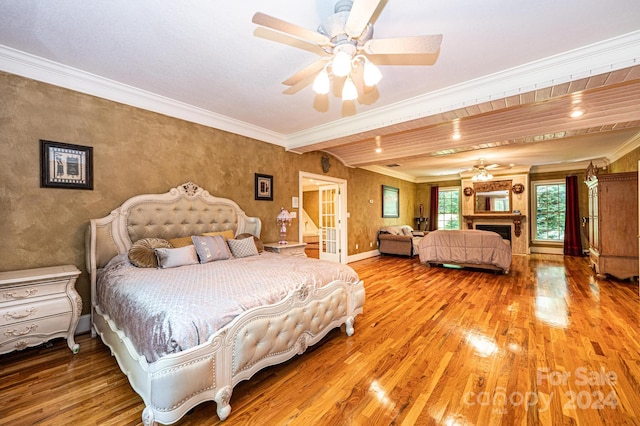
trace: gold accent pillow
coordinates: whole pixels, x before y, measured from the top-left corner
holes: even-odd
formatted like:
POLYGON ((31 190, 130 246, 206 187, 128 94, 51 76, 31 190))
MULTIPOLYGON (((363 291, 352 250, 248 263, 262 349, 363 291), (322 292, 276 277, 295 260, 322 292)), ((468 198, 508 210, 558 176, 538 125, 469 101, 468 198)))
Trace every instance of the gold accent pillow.
POLYGON ((128 253, 128 257, 130 261, 134 266, 144 268, 157 268, 158 264, 154 248, 172 248, 171 244, 166 240, 158 238, 145 238, 137 241, 132 245, 128 253))
POLYGON ((235 238, 235 235, 233 230, 229 229, 230 230, 220 231, 215 231, 202 233, 203 236, 221 236, 226 240, 235 238))
POLYGON ((168 241, 174 249, 175 248, 179 248, 187 246, 193 244, 191 236, 187 236, 189 237, 181 237, 169 239, 168 241))

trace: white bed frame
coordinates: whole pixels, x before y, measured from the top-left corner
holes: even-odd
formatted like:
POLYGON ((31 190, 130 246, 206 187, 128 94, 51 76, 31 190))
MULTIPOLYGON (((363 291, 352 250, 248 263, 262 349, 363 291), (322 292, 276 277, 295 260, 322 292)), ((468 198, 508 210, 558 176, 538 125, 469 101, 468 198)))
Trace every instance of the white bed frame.
POLYGON ((133 241, 147 237, 171 238, 196 234, 207 231, 233 229, 236 235, 250 233, 259 237, 261 229, 260 218, 247 216, 236 203, 228 199, 214 197, 190 181, 163 194, 147 194, 130 198, 104 218, 91 220, 87 237, 87 266, 91 277, 92 335, 98 334, 111 350, 123 372, 128 378, 132 387, 142 398, 146 406, 142 414, 143 424, 150 425, 158 423, 169 424, 176 422, 192 408, 203 401, 214 400, 217 404, 217 414, 221 420, 227 419, 231 411, 230 400, 234 386, 265 367, 281 363, 305 351, 307 347, 318 342, 332 329, 345 324, 347 336, 354 333, 354 318, 363 311, 365 295, 363 281, 353 284, 343 281, 335 281, 319 289, 302 286, 277 304, 255 308, 247 311, 213 335, 203 344, 178 353, 167 355, 152 363, 136 352, 130 340, 110 317, 102 312, 96 301, 96 279, 100 271, 114 255, 127 253, 133 241), (314 314, 309 315, 309 309, 315 309, 314 314))

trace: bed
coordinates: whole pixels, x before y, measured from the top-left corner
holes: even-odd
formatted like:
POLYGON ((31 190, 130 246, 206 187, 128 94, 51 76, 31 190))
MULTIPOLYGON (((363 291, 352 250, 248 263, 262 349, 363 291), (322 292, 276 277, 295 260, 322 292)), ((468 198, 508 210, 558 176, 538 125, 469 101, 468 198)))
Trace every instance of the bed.
POLYGON ((510 244, 495 232, 478 230, 438 230, 427 233, 419 244, 419 261, 430 266, 447 264, 460 266, 494 270, 509 273, 512 253, 510 244))
POLYGON ((171 265, 162 257, 168 253, 192 253, 195 248, 155 248, 161 267, 140 268, 131 260, 130 249, 150 240, 175 241, 191 236, 214 234, 208 241, 224 241, 234 248, 249 240, 239 238, 247 235, 259 242, 261 223, 259 218, 247 216, 234 201, 213 196, 190 181, 163 194, 148 194, 132 197, 105 217, 91 220, 87 234, 87 265, 91 280, 91 319, 93 336, 98 335, 111 350, 120 368, 146 405, 141 418, 145 425, 174 423, 200 402, 212 400, 216 402, 217 415, 223 421, 231 412, 230 400, 234 386, 265 367, 281 363, 306 351, 307 347, 317 343, 331 330, 344 324, 347 336, 353 335, 355 316, 362 313, 365 297, 364 284, 348 265, 265 252, 245 255, 242 251, 232 251, 232 256, 209 262, 171 265), (238 239, 226 240, 219 235, 230 233, 238 239), (209 319, 211 311, 222 314, 209 319))

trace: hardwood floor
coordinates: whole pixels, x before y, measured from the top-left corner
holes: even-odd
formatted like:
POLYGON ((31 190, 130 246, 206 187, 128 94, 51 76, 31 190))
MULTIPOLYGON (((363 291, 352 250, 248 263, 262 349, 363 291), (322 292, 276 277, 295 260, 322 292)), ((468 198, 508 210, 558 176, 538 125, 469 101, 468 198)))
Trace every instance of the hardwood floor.
MULTIPOLYGON (((231 415, 224 423, 217 420, 214 402, 201 404, 180 421, 180 425, 220 424, 291 425, 556 425, 640 425, 640 306, 637 283, 596 278, 585 259, 546 255, 515 256, 508 276, 488 272, 425 267, 416 258, 376 257, 351 264, 365 282, 367 297, 364 314, 357 317, 354 336, 347 337, 343 330, 333 330, 324 341, 287 363, 263 370, 234 389, 231 415)), ((132 390, 105 345, 85 334, 77 339, 82 349, 74 356, 61 338, 51 347, 40 347, 0 356, 0 424, 84 425, 91 424, 112 425, 141 424, 142 401, 132 390)))

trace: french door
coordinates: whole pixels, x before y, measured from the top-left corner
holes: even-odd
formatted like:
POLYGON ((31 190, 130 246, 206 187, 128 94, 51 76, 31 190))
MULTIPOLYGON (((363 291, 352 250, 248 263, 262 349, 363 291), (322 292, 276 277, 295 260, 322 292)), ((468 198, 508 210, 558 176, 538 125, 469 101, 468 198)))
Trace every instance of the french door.
POLYGON ((337 262, 341 262, 340 238, 341 228, 340 211, 341 213, 340 198, 340 188, 338 184, 319 186, 319 220, 320 224, 319 243, 319 259, 337 262))

